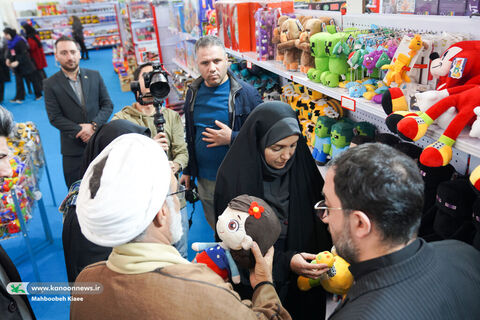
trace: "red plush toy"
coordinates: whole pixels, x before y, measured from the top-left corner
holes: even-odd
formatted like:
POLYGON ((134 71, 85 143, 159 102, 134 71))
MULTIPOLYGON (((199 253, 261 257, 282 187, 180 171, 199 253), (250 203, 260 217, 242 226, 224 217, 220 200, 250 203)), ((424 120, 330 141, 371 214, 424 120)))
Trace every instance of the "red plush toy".
POLYGON ((430 101, 434 104, 424 112, 416 116, 408 116, 399 121, 397 125, 398 132, 402 137, 416 141, 423 137, 430 125, 451 107, 455 107, 458 112, 437 141, 425 148, 420 157, 420 163, 430 167, 446 166, 452 158, 452 147, 463 128, 474 120, 476 115, 473 111, 475 107, 480 106, 480 41, 463 41, 453 45, 440 57, 432 61, 431 68, 432 75, 439 78, 437 90, 432 92, 430 101))

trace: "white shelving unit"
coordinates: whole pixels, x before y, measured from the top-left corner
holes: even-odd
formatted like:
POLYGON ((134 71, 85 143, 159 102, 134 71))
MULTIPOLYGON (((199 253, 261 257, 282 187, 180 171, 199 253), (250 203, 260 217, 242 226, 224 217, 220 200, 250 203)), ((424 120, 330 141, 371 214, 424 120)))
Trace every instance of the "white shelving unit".
MULTIPOLYGON (((296 10, 296 14, 316 16, 331 16, 337 24, 346 27, 368 28, 373 24, 381 26, 399 29, 407 29, 420 32, 447 32, 468 34, 471 40, 480 40, 480 17, 474 17, 421 16, 403 15, 387 15, 381 14, 347 15, 343 16, 335 12, 308 10, 296 10)), ((310 81, 304 73, 286 71, 284 67, 280 62, 272 61, 258 61, 256 52, 239 52, 226 48, 227 53, 235 57, 242 59, 277 74, 286 79, 294 81, 330 97, 340 100, 344 97, 355 100, 355 112, 349 111, 349 116, 357 120, 367 120, 373 123, 383 131, 381 127, 386 128, 384 121, 386 116, 380 104, 373 103, 363 98, 353 98, 349 97, 346 89, 338 88, 331 88, 310 81)), ((454 156, 452 163, 458 168, 465 168, 470 154, 472 158, 472 164, 480 161, 480 139, 470 137, 465 129, 459 136, 454 146, 454 156)), ((423 147, 438 139, 444 130, 436 125, 432 125, 424 138, 415 143, 423 147)))
POLYGON ((200 75, 198 72, 186 66, 177 60, 176 59, 172 59, 172 62, 177 65, 177 66, 183 70, 188 74, 194 78, 198 78, 200 75))
MULTIPOLYGON (((42 26, 36 30, 44 32, 50 30, 54 34, 54 38, 48 39, 42 39, 45 53, 53 53, 52 49, 55 39, 60 34, 71 35, 71 25, 68 24, 68 20, 72 15, 83 16, 90 15, 99 17, 109 21, 104 21, 97 23, 83 24, 84 30, 92 31, 94 34, 85 36, 85 39, 93 39, 102 37, 119 36, 117 21, 117 15, 115 9, 116 2, 96 2, 98 3, 75 4, 59 4, 59 8, 63 9, 64 14, 45 16, 18 16, 17 20, 20 25, 27 20, 34 20, 42 26), (117 29, 115 33, 106 33, 107 30, 102 31, 97 29, 102 28, 117 29), (101 32, 95 35, 95 29, 101 32)), ((86 41, 87 48, 98 48, 112 45, 113 44, 95 46, 91 44, 90 41, 86 41)), ((36 8, 36 2, 32 1, 30 8, 36 8)), ((18 8, 23 8, 26 6, 21 6, 18 8)))

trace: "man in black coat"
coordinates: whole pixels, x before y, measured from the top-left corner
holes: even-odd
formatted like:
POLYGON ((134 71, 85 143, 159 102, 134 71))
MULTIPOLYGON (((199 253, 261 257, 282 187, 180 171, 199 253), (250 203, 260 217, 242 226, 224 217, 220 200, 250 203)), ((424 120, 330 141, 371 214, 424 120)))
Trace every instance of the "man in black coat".
POLYGON ((63 168, 65 180, 67 187, 81 178, 79 174, 82 157, 86 144, 97 128, 107 122, 113 110, 113 106, 102 78, 97 71, 79 68, 80 53, 77 44, 73 39, 63 36, 55 42, 55 59, 61 64, 61 70, 44 81, 45 101, 46 110, 51 124, 60 130, 61 150, 63 157, 63 168))
MULTIPOLYGON (((10 295, 7 291, 7 285, 11 282, 20 282, 22 281, 18 272, 15 266, 3 248, 0 245, 0 317, 2 320, 17 319, 35 319, 35 316, 26 295, 10 295)), ((10 112, 0 106, 0 179, 12 176, 12 169, 10 165, 10 152, 8 148, 6 137, 10 134, 13 126, 13 121, 10 112)))
POLYGON ((467 244, 454 240, 448 240, 428 243, 417 236, 422 214, 424 189, 422 177, 415 162, 402 153, 386 145, 369 143, 349 149, 333 160, 327 172, 323 191, 326 199, 316 205, 317 215, 328 225, 337 253, 351 263, 350 268, 355 280, 347 295, 329 319, 403 319, 480 319, 480 252, 467 244))

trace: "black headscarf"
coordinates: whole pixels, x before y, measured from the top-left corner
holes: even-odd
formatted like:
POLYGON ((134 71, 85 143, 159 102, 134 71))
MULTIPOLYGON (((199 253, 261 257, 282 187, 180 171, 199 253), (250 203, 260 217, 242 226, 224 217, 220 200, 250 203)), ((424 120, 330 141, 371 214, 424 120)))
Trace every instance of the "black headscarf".
MULTIPOLYGON (((265 198, 264 184, 277 170, 271 169, 263 160, 264 148, 292 134, 293 129, 285 129, 288 125, 284 126, 284 136, 275 133, 275 138, 270 140, 270 144, 261 141, 279 122, 289 118, 295 120, 299 130, 299 124, 295 113, 288 104, 280 102, 267 102, 261 104, 254 109, 242 127, 239 133, 224 159, 217 173, 214 202, 216 218, 224 211, 229 201, 241 194, 247 194, 264 199, 271 205, 276 208, 278 204, 272 203, 269 195, 265 198), (270 169, 266 172, 266 166, 270 169)), ((303 251, 314 253, 330 249, 331 241, 325 225, 315 216, 313 207, 316 202, 322 199, 323 180, 317 168, 309 150, 304 137, 300 135, 294 157, 290 159, 286 166, 288 173, 282 173, 282 177, 288 174, 288 233, 285 249, 294 253, 303 251)), ((272 179, 277 180, 278 176, 272 179)))
MULTIPOLYGON (((306 252, 315 254, 331 248, 331 240, 326 227, 316 216, 313 209, 315 203, 323 198, 322 191, 324 182, 312 157, 304 137, 300 135, 294 155, 282 170, 274 170, 266 164, 263 156, 265 147, 300 131, 300 126, 295 113, 288 104, 280 102, 267 102, 259 105, 250 114, 224 159, 217 173, 214 200, 215 213, 217 217, 224 211, 229 201, 241 194, 248 194, 265 200, 279 212, 287 202, 286 218, 288 222, 286 238, 279 239, 275 245, 273 275, 275 286, 282 302, 294 319, 308 318, 310 310, 317 310, 320 317, 325 311, 325 300, 324 291, 319 287, 303 292, 299 290, 296 284, 297 275, 290 270, 290 261, 295 253, 306 252), (265 185, 274 188, 266 192, 265 185), (275 198, 275 192, 280 192, 279 197, 275 198), (295 130, 290 124, 296 124, 295 130)), ((243 298, 249 298, 251 293, 246 286, 237 286, 236 288, 243 298)))
POLYGON ((83 161, 81 171, 81 176, 83 176, 89 165, 108 144, 121 135, 129 133, 138 133, 150 137, 150 131, 148 128, 140 126, 124 119, 117 119, 106 124, 99 128, 91 137, 86 146, 83 157, 83 161))
MULTIPOLYGON (((67 206, 67 211, 64 222, 62 236, 67 274, 69 282, 74 282, 76 278, 83 268, 90 264, 107 259, 112 249, 96 245, 85 238, 81 232, 80 226, 76 214, 76 194, 74 187, 78 193, 79 182, 75 182, 71 188, 70 193, 64 201, 64 203, 69 203, 67 206), (74 196, 75 200, 68 199, 74 196)), ((98 129, 90 139, 84 152, 82 174, 83 175, 91 162, 95 159, 108 144, 118 137, 124 134, 133 133, 143 134, 150 138, 150 130, 123 119, 120 119, 109 122, 98 129)))

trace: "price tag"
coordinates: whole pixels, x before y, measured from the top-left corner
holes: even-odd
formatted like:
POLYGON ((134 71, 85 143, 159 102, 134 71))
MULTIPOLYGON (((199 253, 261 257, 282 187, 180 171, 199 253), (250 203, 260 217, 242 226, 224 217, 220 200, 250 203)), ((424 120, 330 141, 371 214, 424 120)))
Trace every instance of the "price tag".
POLYGON ((354 112, 356 111, 356 100, 353 99, 345 96, 341 96, 341 106, 346 109, 350 110, 354 112))
POLYGON ((251 69, 252 67, 252 63, 249 61, 247 61, 246 67, 248 68, 246 69, 251 69))

